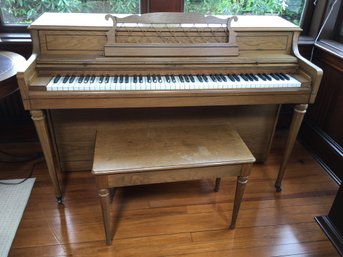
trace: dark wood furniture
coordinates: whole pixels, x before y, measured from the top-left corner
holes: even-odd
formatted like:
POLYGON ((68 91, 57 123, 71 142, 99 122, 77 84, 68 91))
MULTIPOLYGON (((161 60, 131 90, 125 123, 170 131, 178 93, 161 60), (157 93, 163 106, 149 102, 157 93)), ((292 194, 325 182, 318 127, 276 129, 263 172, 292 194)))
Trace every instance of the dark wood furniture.
MULTIPOLYGON (((18 69, 22 69, 26 64, 26 59, 22 56, 16 53, 8 51, 0 51, 0 98, 1 104, 0 102, 0 107, 3 107, 2 103, 13 96, 17 96, 19 98, 18 90, 19 90, 17 81, 16 76, 18 69)), ((29 156, 19 156, 13 155, 8 152, 0 151, 0 162, 12 162, 23 161, 34 158, 37 155, 29 156)), ((24 112, 21 102, 18 102, 15 106, 16 109, 14 111, 20 112, 24 112)))
POLYGON ((230 229, 234 228, 246 184, 251 171, 251 166, 255 159, 236 131, 228 125, 190 125, 162 123, 148 123, 132 128, 125 128, 106 131, 98 131, 96 141, 94 156, 94 162, 92 172, 95 177, 99 195, 100 196, 107 244, 111 245, 112 237, 112 221, 110 209, 111 196, 110 189, 125 186, 160 183, 216 178, 215 190, 218 191, 221 177, 232 176, 237 176, 237 185, 230 229))
POLYGON ((0 51, 0 99, 1 99, 13 93, 18 90, 18 86, 15 75, 16 77, 17 70, 25 65, 26 61, 24 57, 18 54, 12 52, 4 51, 0 51))
POLYGON ((326 216, 319 216, 315 218, 315 219, 321 227, 336 248, 342 257, 343 255, 343 200, 343 187, 341 184, 338 191, 332 206, 328 215, 326 216))
POLYGON ((141 1, 141 13, 145 13, 162 12, 183 12, 184 8, 184 0, 171 0, 167 1, 155 0, 143 0, 145 1, 141 1))
POLYGON ((323 77, 316 101, 309 109, 308 113, 305 118, 300 134, 303 143, 315 154, 316 158, 335 180, 339 185, 343 182, 343 134, 342 130, 343 118, 343 88, 342 84, 343 78, 343 58, 337 54, 324 48, 322 43, 318 44, 314 53, 314 63, 323 69, 324 73, 323 77))
MULTIPOLYGON (((9 86, 5 86, 0 82, 1 86, 0 87, 1 95, 3 95, 4 91, 15 91, 10 94, 6 93, 6 97, 0 99, 0 121, 1 125, 0 132, 0 140, 10 142, 18 142, 22 140, 27 141, 37 138, 32 121, 30 117, 29 112, 24 110, 19 90, 18 89, 17 80, 14 75, 10 80, 5 83, 9 86), (22 130, 21 126, 28 127, 27 133, 20 133, 22 130)), ((22 37, 16 37, 12 40, 8 38, 14 35, 12 34, 6 34, 0 33, 0 52, 9 52, 12 54, 20 54, 19 58, 23 61, 22 56, 26 59, 29 58, 32 53, 30 37, 25 43, 22 37), (17 40, 20 42, 12 42, 17 40)), ((0 65, 4 64, 2 61, 0 65)), ((26 37, 29 37, 28 33, 26 37)))
MULTIPOLYGON (((133 108, 151 109, 153 108, 227 106, 270 107, 267 105, 295 104, 294 115, 275 187, 281 191, 281 182, 300 126, 308 104, 314 102, 319 86, 322 73, 320 69, 301 56, 297 46, 300 28, 278 17, 266 16, 242 16, 235 22, 213 17, 200 17, 194 14, 166 14, 156 13, 139 16, 115 18, 121 25, 114 25, 111 20, 106 21, 104 16, 99 14, 50 14, 46 13, 30 25, 33 42, 33 53, 27 64, 27 68, 18 74, 20 90, 25 108, 30 110, 40 139, 57 197, 62 198, 62 187, 58 176, 64 156, 60 154, 65 142, 74 142, 66 149, 88 149, 87 159, 93 148, 95 130, 82 130, 81 137, 86 136, 87 140, 71 138, 68 129, 79 124, 75 123, 60 131, 58 125, 53 119, 54 113, 65 110, 70 115, 70 109, 84 110, 80 116, 85 116, 97 109, 96 119, 101 116, 102 111, 110 109, 133 108), (155 75, 195 75, 248 74, 272 73, 286 73, 301 83, 299 87, 290 88, 285 86, 266 88, 210 88, 198 90, 126 90, 107 90, 48 91, 48 84, 55 75, 72 75, 81 77, 88 74, 98 76, 107 74, 111 76, 138 75, 146 76, 155 75), (117 46, 112 42, 117 42, 119 47, 133 47, 135 51, 126 50, 127 56, 114 55, 112 51, 117 46), (165 43, 168 49, 172 48, 179 54, 170 56, 168 51, 163 51, 165 43), (159 55, 146 56, 147 52, 153 53, 151 47, 155 47, 159 55), (202 24, 202 27, 190 26, 188 24, 202 24), (57 139, 61 137, 64 141, 61 145, 57 139), (141 45, 141 53, 137 50, 141 45), (235 50, 230 53, 229 48, 235 50)), ((251 137, 255 132, 255 119, 246 119, 239 124, 245 129, 244 141, 252 140, 260 142, 261 137, 251 137)), ((271 133, 265 137, 268 143, 264 145, 264 152, 268 153, 275 126, 272 126, 271 133)), ((110 120, 103 121, 104 126, 108 126, 109 121, 115 122, 115 113, 110 120)), ((97 122, 90 121, 86 126, 97 126, 97 122)), ((83 156, 78 156, 76 163, 84 161, 83 156)))

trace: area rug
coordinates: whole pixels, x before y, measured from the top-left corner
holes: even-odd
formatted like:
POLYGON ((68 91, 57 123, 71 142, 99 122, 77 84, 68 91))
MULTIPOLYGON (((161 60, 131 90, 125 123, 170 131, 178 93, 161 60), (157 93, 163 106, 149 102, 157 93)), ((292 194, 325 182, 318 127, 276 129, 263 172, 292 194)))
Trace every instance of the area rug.
MULTIPOLYGON (((20 184, 16 185, 6 185, 0 184, 0 256, 4 257, 8 256, 9 251, 14 238, 28 200, 35 180, 34 178, 31 178, 20 184)), ((19 179, 13 179, 11 180, 0 180, 1 182, 10 183, 17 183, 23 180, 19 179)))

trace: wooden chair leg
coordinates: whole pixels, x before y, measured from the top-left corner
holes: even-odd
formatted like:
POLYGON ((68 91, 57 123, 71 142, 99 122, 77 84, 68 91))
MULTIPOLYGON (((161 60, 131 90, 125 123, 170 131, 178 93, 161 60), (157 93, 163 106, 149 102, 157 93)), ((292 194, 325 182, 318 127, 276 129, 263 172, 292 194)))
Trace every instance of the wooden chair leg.
POLYGON ((236 222, 241 203, 245 189, 246 184, 248 181, 248 176, 250 175, 251 171, 252 163, 247 163, 249 164, 242 164, 242 166, 240 174, 237 178, 237 183, 235 195, 233 210, 231 223, 230 228, 230 229, 234 229, 236 225, 236 222))
POLYGON ((99 189, 98 193, 100 197, 101 206, 105 232, 106 238, 106 243, 107 245, 111 245, 112 241, 112 227, 111 223, 110 206, 110 198, 111 198, 109 189, 99 189))
POLYGON ((216 178, 215 182, 215 186, 214 191, 217 192, 218 192, 220 188, 221 178, 216 178))
POLYGON ((248 177, 242 176, 238 176, 237 179, 237 183, 235 195, 233 210, 231 223, 230 228, 230 229, 234 229, 236 225, 236 222, 238 214, 243 196, 246 184, 248 180, 248 177))

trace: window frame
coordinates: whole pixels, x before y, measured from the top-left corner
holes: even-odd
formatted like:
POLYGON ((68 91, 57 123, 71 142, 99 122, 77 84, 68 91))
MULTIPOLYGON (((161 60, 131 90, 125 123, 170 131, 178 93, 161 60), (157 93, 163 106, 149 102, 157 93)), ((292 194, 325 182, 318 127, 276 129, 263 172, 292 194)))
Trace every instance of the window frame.
POLYGON ((1 13, 0 11, 0 33, 28 33, 28 31, 27 29, 28 25, 10 24, 5 24, 3 21, 2 11, 1 13))
POLYGON ((334 37, 335 41, 343 42, 343 31, 342 33, 343 27, 343 4, 341 3, 340 9, 337 16, 336 23, 334 29, 334 37), (341 20, 337 20, 339 19, 340 16, 341 18, 341 20))
MULTIPOLYGON (((303 29, 302 36, 307 39, 303 41, 308 43, 310 42, 314 43, 314 39, 318 32, 322 23, 323 23, 328 7, 331 2, 331 0, 318 1, 314 0, 306 0, 305 6, 304 15, 302 19, 301 26, 303 29), (314 6, 314 2, 318 3, 314 6)), ((25 35, 29 33, 27 29, 28 25, 4 24, 1 12, 0 13, 0 34, 2 34, 1 38, 3 38, 4 33, 5 34, 10 37, 10 35, 14 35, 14 37, 20 38, 25 35), (22 33, 22 36, 18 35, 22 33)), ((141 0, 140 7, 141 5, 141 13, 149 12, 153 2, 153 0, 141 0)), ((178 2, 183 5, 185 0, 173 0, 178 2)), ((340 12, 343 13, 343 11, 340 12)))

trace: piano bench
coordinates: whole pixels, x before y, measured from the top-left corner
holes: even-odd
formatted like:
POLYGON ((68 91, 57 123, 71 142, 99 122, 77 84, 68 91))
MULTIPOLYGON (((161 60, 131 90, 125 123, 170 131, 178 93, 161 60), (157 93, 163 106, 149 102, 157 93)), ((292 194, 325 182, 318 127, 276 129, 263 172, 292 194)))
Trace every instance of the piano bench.
POLYGON ((92 172, 95 178, 101 203, 106 238, 106 242, 109 246, 112 241, 112 220, 110 212, 111 194, 110 189, 126 186, 181 181, 216 178, 216 184, 215 189, 219 189, 220 178, 227 176, 237 176, 237 183, 232 218, 230 228, 234 228, 247 180, 250 173, 252 164, 255 159, 237 132, 228 125, 186 125, 160 124, 154 126, 150 125, 142 128, 133 128, 97 131, 92 172))

